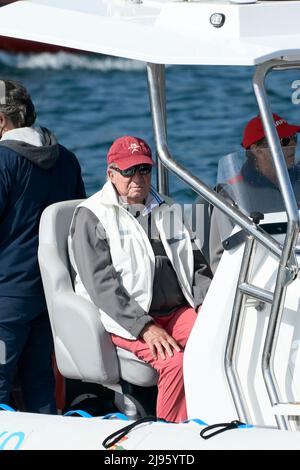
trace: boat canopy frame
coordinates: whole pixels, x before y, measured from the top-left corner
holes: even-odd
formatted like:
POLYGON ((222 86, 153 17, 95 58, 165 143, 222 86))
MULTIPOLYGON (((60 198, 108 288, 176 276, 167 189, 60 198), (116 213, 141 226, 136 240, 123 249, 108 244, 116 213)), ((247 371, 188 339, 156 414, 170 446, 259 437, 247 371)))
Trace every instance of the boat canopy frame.
MULTIPOLYGON (((272 59, 256 66, 253 78, 253 86, 279 184, 287 216, 287 231, 282 245, 274 238, 263 230, 257 221, 246 216, 236 207, 232 205, 222 196, 212 189, 173 158, 168 146, 167 135, 167 129, 164 64, 147 63, 148 88, 154 135, 158 158, 158 190, 168 195, 167 171, 171 171, 204 199, 224 213, 245 231, 247 235, 228 335, 224 360, 224 367, 234 403, 240 420, 250 423, 251 419, 246 401, 237 372, 237 351, 241 336, 242 324, 242 307, 245 296, 251 297, 264 302, 271 303, 271 308, 262 356, 262 373, 272 408, 280 404, 281 396, 274 369, 274 361, 287 287, 297 277, 298 269, 295 251, 300 225, 298 208, 286 165, 280 142, 276 129, 266 91, 265 82, 267 75, 273 70, 278 71, 296 69, 300 69, 300 61, 289 61, 285 59, 272 59), (278 267, 274 292, 270 292, 256 286, 251 285, 248 280, 257 244, 261 243, 268 251, 275 255, 278 261, 278 267)), ((284 415, 274 415, 279 429, 290 429, 288 420, 284 415)))

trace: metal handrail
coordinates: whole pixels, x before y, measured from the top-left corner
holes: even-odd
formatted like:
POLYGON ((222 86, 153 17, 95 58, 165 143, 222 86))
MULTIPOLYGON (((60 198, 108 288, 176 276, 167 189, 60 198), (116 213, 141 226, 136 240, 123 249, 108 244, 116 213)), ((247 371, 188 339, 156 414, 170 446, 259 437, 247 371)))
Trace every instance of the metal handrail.
POLYGON ((247 234, 252 235, 264 246, 274 254, 277 258, 281 257, 282 247, 280 243, 253 223, 251 219, 246 216, 238 209, 229 203, 225 198, 218 194, 207 185, 172 158, 168 148, 164 123, 160 89, 161 83, 159 79, 160 75, 159 70, 163 65, 148 63, 147 67, 149 92, 154 134, 157 149, 160 160, 166 168, 174 173, 205 199, 227 215, 239 225, 247 234))
MULTIPOLYGON (((271 236, 266 233, 229 202, 210 188, 173 159, 168 149, 161 91, 161 71, 162 65, 147 63, 149 94, 154 133, 159 159, 164 166, 175 174, 195 191, 233 220, 252 238, 252 237, 280 259, 278 273, 274 293, 269 295, 267 291, 256 291, 241 281, 237 293, 240 297, 235 304, 240 306, 233 313, 236 317, 231 319, 231 328, 234 324, 233 331, 229 330, 230 339, 227 343, 225 364, 227 368, 226 374, 230 376, 232 393, 239 415, 249 418, 246 402, 243 396, 236 370, 235 357, 234 353, 240 337, 240 316, 243 298, 247 294, 257 298, 264 297, 267 302, 273 301, 263 354, 262 366, 264 379, 271 403, 274 404, 279 401, 279 393, 273 366, 273 362, 287 285, 296 276, 298 269, 293 249, 296 243, 299 230, 299 221, 298 210, 286 167, 281 147, 267 99, 264 86, 264 81, 267 74, 271 69, 287 69, 300 67, 300 62, 270 61, 257 67, 253 80, 253 84, 255 92, 275 166, 280 188, 283 198, 288 218, 287 231, 283 247, 271 236)), ((240 280, 248 276, 250 259, 252 259, 253 248, 251 244, 250 256, 241 266, 240 280)), ((279 428, 288 430, 288 421, 282 416, 276 417, 279 428)))
POLYGON ((271 292, 265 289, 260 288, 256 286, 246 283, 243 282, 238 286, 240 291, 245 295, 252 297, 261 301, 265 303, 269 303, 272 304, 274 296, 275 295, 271 292))
MULTIPOLYGON (((166 196, 169 196, 169 175, 165 167, 157 154, 157 188, 158 192, 166 196)), ((160 100, 160 104, 162 111, 162 115, 164 131, 167 138, 167 117, 166 108, 165 85, 165 67, 159 67, 158 72, 158 79, 160 86, 159 85, 160 100)))
MULTIPOLYGON (((251 423, 251 416, 248 408, 247 401, 244 395, 237 370, 237 353, 241 336, 242 326, 242 314, 241 316, 244 298, 243 292, 238 288, 237 288, 234 300, 231 318, 225 350, 224 363, 225 371, 237 412, 240 420, 247 423, 251 423)), ((239 277, 237 286, 247 282, 254 258, 255 240, 253 236, 246 237, 246 239, 239 277)))
MULTIPOLYGON (((284 157, 265 90, 265 80, 267 75, 272 69, 281 70, 287 70, 300 68, 300 62, 290 62, 282 60, 272 60, 257 66, 253 79, 253 85, 262 120, 269 145, 280 189, 286 210, 288 221, 287 226, 287 230, 284 242, 278 270, 270 315, 262 357, 262 370, 265 383, 272 406, 280 401, 280 392, 275 373, 274 366, 274 360, 276 348, 282 316, 287 286, 291 280, 291 273, 290 269, 294 267, 294 276, 298 273, 298 265, 288 267, 299 233, 299 217, 297 205, 295 197, 286 166, 284 157)), ((288 419, 283 416, 275 416, 279 429, 289 429, 288 419)))
MULTIPOLYGON (((163 104, 161 100, 162 94, 159 89, 162 86, 160 69, 163 65, 151 64, 147 64, 149 94, 154 133, 158 155, 164 166, 175 174, 209 202, 226 214, 245 230, 246 233, 258 241, 279 258, 282 254, 281 246, 275 239, 265 232, 251 220, 219 194, 214 191, 172 158, 168 148, 163 110, 163 104)), ((239 318, 240 313, 236 307, 229 331, 229 339, 227 345, 227 355, 225 361, 226 365, 225 367, 234 402, 236 406, 239 417, 244 420, 249 418, 246 401, 243 394, 236 371, 235 364, 235 345, 239 338, 238 332, 239 318)), ((243 295, 238 290, 241 300, 243 295)), ((241 271, 245 268, 242 264, 241 271)))

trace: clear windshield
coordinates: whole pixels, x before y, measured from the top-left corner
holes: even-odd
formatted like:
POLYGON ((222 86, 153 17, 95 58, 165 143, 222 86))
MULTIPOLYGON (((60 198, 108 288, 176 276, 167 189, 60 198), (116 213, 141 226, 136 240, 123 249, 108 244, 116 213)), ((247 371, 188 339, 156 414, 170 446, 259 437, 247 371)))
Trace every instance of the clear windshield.
MULTIPOLYGON (((268 149, 263 149, 263 152, 257 154, 247 151, 236 152, 225 156, 219 162, 216 190, 229 200, 248 216, 255 212, 260 212, 263 214, 279 212, 285 211, 283 200, 278 187, 277 179, 271 157, 268 149)), ((298 150, 295 146, 290 147, 286 146, 283 150, 291 181, 298 205, 300 208, 300 154, 298 150)), ((226 216, 220 213, 218 218, 219 228, 222 240, 225 240, 231 233, 233 225, 226 216)))

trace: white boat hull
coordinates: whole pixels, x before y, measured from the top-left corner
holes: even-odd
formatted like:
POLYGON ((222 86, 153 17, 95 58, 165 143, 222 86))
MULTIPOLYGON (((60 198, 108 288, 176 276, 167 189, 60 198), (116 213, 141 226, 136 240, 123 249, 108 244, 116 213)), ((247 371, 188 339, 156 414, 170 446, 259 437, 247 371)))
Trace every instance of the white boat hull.
MULTIPOLYGON (((16 449, 21 450, 55 450, 77 450, 84 449, 103 450, 102 441, 111 434, 130 423, 120 419, 104 419, 100 417, 90 418, 59 416, 3 411, 1 415, 0 450, 16 449)), ((146 423, 139 425, 123 438, 115 448, 121 450, 137 450, 141 449, 152 450, 207 450, 218 449, 222 450, 243 449, 300 449, 300 441, 298 432, 282 431, 272 428, 252 427, 233 429, 206 440, 200 437, 200 432, 204 427, 193 421, 186 423, 177 424, 160 422, 146 423)))

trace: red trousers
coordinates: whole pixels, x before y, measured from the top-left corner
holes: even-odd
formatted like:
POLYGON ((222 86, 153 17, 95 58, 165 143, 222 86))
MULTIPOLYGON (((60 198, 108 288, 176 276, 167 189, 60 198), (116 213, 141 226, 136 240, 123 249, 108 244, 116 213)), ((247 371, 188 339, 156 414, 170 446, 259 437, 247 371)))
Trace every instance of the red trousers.
POLYGON ((179 353, 173 349, 173 355, 171 358, 165 351, 166 359, 164 360, 158 355, 157 359, 153 358, 147 345, 143 339, 131 340, 127 339, 111 334, 113 343, 117 346, 130 351, 134 353, 137 357, 146 362, 156 369, 159 375, 158 386, 158 392, 156 409, 157 417, 161 418, 174 422, 180 422, 187 419, 187 415, 183 376, 183 355, 185 346, 190 333, 196 319, 196 315, 195 309, 185 306, 178 309, 170 315, 161 317, 155 317, 155 322, 166 330, 168 334, 173 337, 182 349, 179 353))

